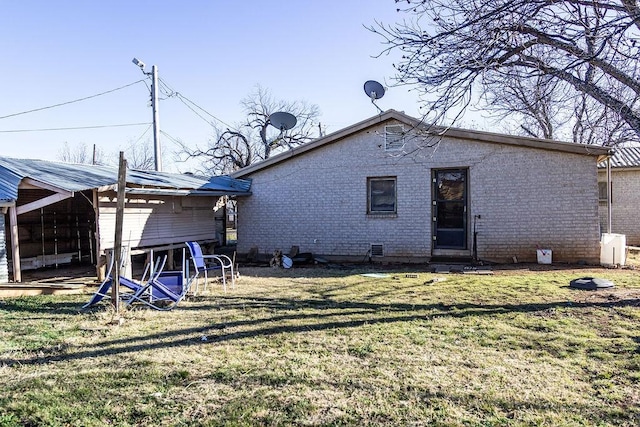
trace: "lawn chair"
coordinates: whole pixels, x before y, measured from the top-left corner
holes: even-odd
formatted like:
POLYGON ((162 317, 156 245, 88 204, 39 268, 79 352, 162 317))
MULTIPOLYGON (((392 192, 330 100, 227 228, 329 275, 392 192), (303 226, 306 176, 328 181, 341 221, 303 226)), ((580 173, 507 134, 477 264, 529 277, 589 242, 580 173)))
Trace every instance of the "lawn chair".
POLYGON ((186 296, 195 278, 185 277, 184 271, 161 271, 153 276, 139 291, 134 293, 127 301, 127 306, 137 302, 148 306, 153 309, 166 311, 171 310, 177 306, 186 296))
MULTIPOLYGON (((142 291, 146 286, 147 281, 145 281, 146 275, 149 274, 149 280, 151 280, 159 274, 162 270, 166 261, 166 256, 162 262, 159 257, 155 265, 148 264, 140 282, 134 280, 121 275, 118 276, 120 286, 129 290, 119 293, 121 300, 128 301, 134 295, 142 291)), ((88 303, 81 308, 85 309, 98 303, 104 299, 111 299, 111 288, 114 282, 113 276, 113 272, 115 261, 112 256, 109 268, 107 271, 107 275, 94 294, 88 303)), ((121 271, 126 258, 125 254, 122 259, 121 271)), ((123 247, 123 254, 127 253, 123 247)))
POLYGON ((92 296, 89 302, 82 306, 82 309, 85 309, 98 303, 106 298, 110 300, 110 290, 113 283, 112 272, 115 262, 112 256, 109 267, 107 271, 107 275, 96 291, 92 296))
POLYGON ((192 276, 196 283, 196 292, 198 288, 198 279, 202 274, 204 277, 204 289, 206 293, 209 271, 219 271, 221 272, 223 288, 226 293, 227 288, 226 279, 227 271, 231 272, 230 273, 232 289, 235 289, 235 282, 234 263, 227 255, 203 255, 200 245, 194 241, 186 242, 186 244, 189 249, 191 257, 195 270, 194 274, 192 276))

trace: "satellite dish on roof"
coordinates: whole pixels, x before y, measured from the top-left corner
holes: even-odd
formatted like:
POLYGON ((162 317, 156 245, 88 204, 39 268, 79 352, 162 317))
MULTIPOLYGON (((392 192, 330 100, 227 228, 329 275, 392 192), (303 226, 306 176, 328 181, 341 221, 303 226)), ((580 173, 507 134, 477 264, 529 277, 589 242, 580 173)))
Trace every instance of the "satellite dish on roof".
POLYGON ((383 97, 385 93, 384 87, 378 82, 373 80, 369 80, 364 83, 364 90, 367 95, 372 99, 372 102, 383 97))
POLYGON ((378 82, 373 80, 369 80, 364 83, 364 90, 366 94, 371 100, 371 101, 382 114, 383 110, 374 102, 378 99, 382 98, 385 94, 385 90, 383 86, 378 82))
POLYGON ((269 116, 269 123, 278 129, 282 132, 292 129, 296 125, 297 121, 295 116, 289 113, 285 112, 275 112, 269 116))

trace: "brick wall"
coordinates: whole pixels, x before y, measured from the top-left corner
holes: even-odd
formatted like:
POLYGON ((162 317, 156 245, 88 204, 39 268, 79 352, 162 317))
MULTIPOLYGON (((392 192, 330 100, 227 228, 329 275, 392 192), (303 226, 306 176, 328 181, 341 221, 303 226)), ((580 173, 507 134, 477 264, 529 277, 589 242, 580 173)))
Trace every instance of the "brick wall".
MULTIPOLYGON (((638 217, 638 210, 640 206, 640 169, 612 169, 612 233, 625 234, 627 245, 640 246, 640 220, 638 217)), ((607 216, 608 212, 606 203, 601 203, 599 207, 601 228, 602 232, 607 232, 607 216)), ((598 176, 598 180, 602 182, 606 182, 606 171, 601 170, 598 176)))
POLYGON ((414 150, 416 144, 426 144, 421 136, 409 133, 407 137, 406 154, 384 151, 384 126, 380 125, 267 168, 253 173, 252 196, 238 199, 238 252, 245 253, 255 246, 262 253, 269 253, 276 249, 287 251, 293 245, 298 245, 301 252, 364 260, 372 242, 383 244, 385 257, 390 260, 427 260, 432 254, 432 229, 431 174, 433 168, 467 168, 469 172, 468 247, 471 255, 473 215, 480 215, 477 225, 478 254, 480 259, 510 263, 515 255, 521 261, 536 261, 536 247, 552 249, 554 261, 584 261, 597 263, 599 256, 599 238, 596 161, 594 157, 537 149, 461 140, 444 139, 433 147, 414 150), (367 177, 397 177, 397 214, 380 217, 367 215, 367 177))

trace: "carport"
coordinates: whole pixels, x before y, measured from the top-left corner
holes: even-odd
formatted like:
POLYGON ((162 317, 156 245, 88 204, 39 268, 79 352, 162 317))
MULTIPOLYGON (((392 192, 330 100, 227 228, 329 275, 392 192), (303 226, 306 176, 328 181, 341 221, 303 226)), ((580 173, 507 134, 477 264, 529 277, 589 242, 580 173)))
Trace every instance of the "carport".
MULTIPOLYGON (((35 160, 0 158, 0 207, 3 213, 0 217, 2 233, 0 237, 0 282, 7 282, 11 273, 14 282, 21 282, 22 270, 73 263, 89 263, 96 266, 98 277, 107 251, 114 247, 116 198, 118 171, 116 167, 63 163, 35 160)), ((250 195, 250 181, 231 178, 227 176, 206 177, 150 171, 127 170, 126 197, 123 230, 123 244, 134 250, 177 244, 190 240, 224 244, 224 201, 228 199, 250 195)))

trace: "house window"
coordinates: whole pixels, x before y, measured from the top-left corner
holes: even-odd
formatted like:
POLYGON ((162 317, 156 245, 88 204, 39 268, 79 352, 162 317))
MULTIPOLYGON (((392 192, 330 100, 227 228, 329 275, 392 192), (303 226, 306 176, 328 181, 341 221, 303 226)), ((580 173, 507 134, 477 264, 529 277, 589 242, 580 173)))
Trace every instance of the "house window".
POLYGON ((385 127, 385 150, 390 151, 399 150, 403 149, 405 142, 405 134, 404 129, 402 125, 390 125, 385 127))
MULTIPOLYGON (((601 203, 606 203, 607 201, 607 182, 603 181, 599 182, 598 181, 598 185, 599 201, 601 203)), ((611 200, 613 203, 613 183, 611 183, 611 200)))
POLYGON ((368 213, 373 214, 379 214, 396 213, 396 177, 386 177, 384 178, 368 178, 368 213))

